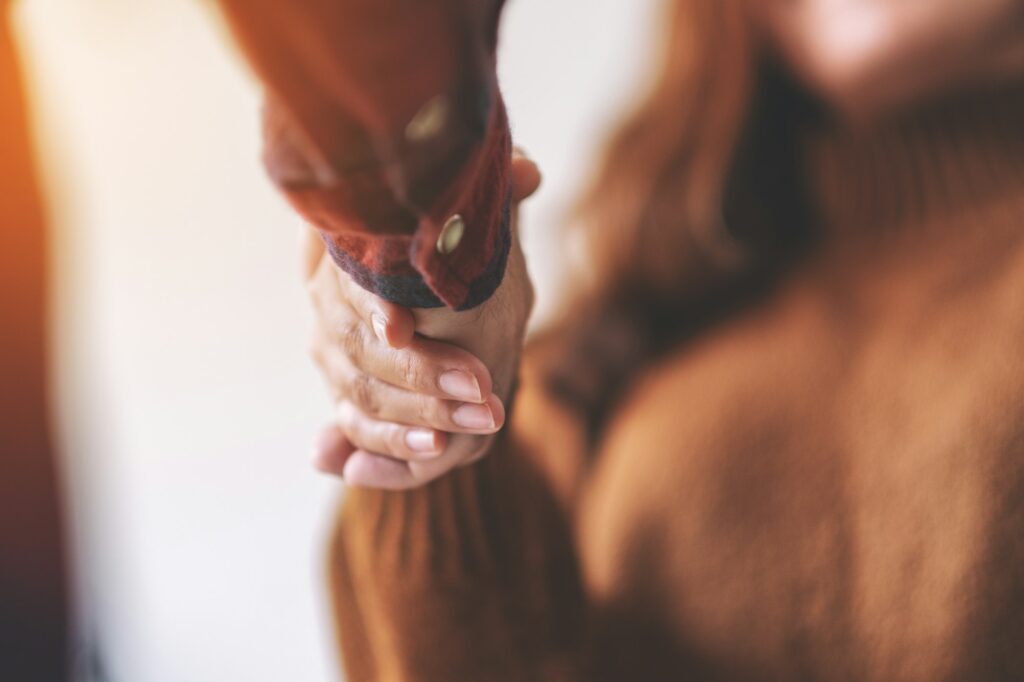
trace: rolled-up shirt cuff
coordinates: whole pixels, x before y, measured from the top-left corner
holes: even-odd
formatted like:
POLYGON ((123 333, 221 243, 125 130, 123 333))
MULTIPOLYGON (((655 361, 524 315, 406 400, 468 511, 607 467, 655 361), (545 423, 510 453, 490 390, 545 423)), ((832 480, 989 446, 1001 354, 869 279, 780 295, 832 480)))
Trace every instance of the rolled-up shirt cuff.
POLYGON ((376 269, 364 263, 358 256, 371 251, 404 251, 408 254, 412 249, 413 237, 383 237, 363 236, 345 239, 326 233, 320 233, 334 262, 363 288, 391 302, 410 308, 434 308, 447 306, 457 310, 468 310, 488 300, 502 282, 511 245, 511 217, 510 194, 506 194, 495 238, 495 248, 479 274, 466 283, 447 272, 440 276, 447 278, 437 291, 429 285, 427 276, 414 269, 400 266, 412 262, 409 255, 397 262, 399 267, 380 267, 376 269))
MULTIPOLYGON (((461 166, 446 184, 428 193, 430 205, 422 205, 407 192, 395 190, 394 182, 385 181, 386 171, 378 167, 355 169, 326 186, 313 183, 279 183, 294 207, 322 233, 334 261, 365 289, 402 306, 424 308, 446 306, 456 310, 467 310, 487 300, 502 282, 511 242, 510 174, 511 144, 507 117, 500 97, 494 97, 484 134, 458 130, 453 137, 453 146, 465 150, 461 166), (476 144, 465 144, 475 138, 476 144)), ((408 175, 410 189, 420 186, 429 179, 421 172, 408 175)), ((409 167, 404 162, 396 168, 400 174, 409 167)))

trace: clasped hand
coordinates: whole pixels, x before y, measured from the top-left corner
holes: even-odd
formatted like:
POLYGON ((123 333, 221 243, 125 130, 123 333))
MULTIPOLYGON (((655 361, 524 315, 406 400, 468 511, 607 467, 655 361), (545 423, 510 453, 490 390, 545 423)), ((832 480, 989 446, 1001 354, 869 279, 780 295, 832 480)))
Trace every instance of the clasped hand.
MULTIPOLYGON (((311 353, 328 384, 335 408, 335 421, 323 430, 314 447, 314 462, 321 471, 341 476, 348 485, 396 490, 415 488, 483 457, 506 420, 506 404, 518 366, 524 332, 534 297, 514 225, 513 242, 504 279, 492 297, 472 310, 458 313, 448 309, 408 309, 386 301, 358 286, 325 252, 321 239, 310 229, 306 247, 306 279, 316 315, 311 353)), ((532 194, 541 181, 535 164, 517 152, 512 159, 512 198, 514 206, 532 194)))

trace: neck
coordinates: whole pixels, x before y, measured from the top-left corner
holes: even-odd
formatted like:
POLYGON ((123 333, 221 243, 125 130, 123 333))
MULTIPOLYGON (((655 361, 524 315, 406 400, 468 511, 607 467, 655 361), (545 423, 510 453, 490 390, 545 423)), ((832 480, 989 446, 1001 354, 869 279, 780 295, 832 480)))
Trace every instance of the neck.
POLYGON ((997 204, 1016 203, 1024 219, 1024 79, 1001 86, 959 94, 874 123, 869 127, 853 129, 834 123, 816 133, 810 144, 810 182, 816 198, 826 242, 850 242, 897 238, 904 234, 913 239, 939 236, 935 232, 956 227, 958 216, 969 216, 997 204))

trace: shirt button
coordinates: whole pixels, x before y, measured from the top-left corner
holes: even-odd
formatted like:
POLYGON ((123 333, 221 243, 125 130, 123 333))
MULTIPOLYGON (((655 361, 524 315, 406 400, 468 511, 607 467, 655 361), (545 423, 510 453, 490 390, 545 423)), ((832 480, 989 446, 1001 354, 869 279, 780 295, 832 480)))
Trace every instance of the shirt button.
POLYGON ((438 135, 442 130, 447 122, 449 105, 446 96, 438 95, 424 104, 407 125, 405 131, 405 138, 411 142, 422 142, 438 135))
POLYGON ((437 241, 436 247, 439 253, 443 255, 449 254, 456 249, 460 242, 465 231, 465 223, 463 218, 459 214, 455 214, 448 219, 442 228, 437 241))

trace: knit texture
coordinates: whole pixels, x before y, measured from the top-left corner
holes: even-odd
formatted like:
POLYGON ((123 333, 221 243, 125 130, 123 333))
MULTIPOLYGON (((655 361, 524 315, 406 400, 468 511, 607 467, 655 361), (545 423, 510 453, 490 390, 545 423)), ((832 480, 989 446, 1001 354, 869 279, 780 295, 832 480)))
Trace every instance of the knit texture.
POLYGON ((808 133, 805 172, 819 209, 823 244, 774 294, 654 363, 632 386, 591 451, 578 416, 548 393, 544 376, 564 357, 557 328, 531 342, 507 428, 487 458, 411 493, 350 490, 339 516, 329 557, 330 586, 349 681, 551 680, 1011 680, 1024 679, 1024 429, 1024 317, 1024 134, 1021 84, 932 103, 866 130, 850 131, 837 122, 808 133))

